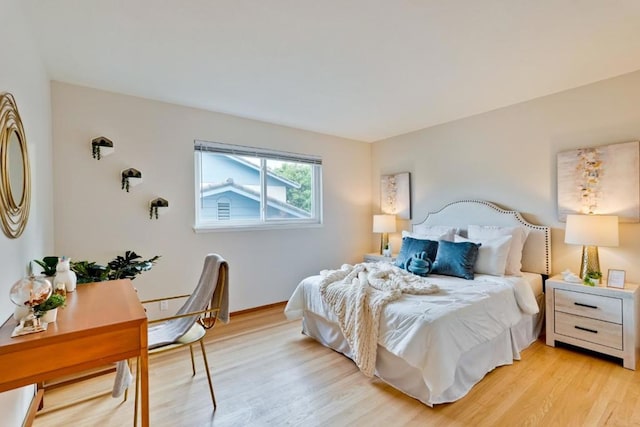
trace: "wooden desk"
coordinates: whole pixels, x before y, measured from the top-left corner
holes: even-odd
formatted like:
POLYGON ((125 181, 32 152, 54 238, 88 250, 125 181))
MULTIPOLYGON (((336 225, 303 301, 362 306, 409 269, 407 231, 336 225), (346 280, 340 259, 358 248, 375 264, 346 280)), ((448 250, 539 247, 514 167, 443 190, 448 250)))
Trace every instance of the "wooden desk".
MULTIPOLYGON (((141 408, 142 426, 147 427, 149 423, 147 330, 147 316, 129 279, 81 285, 74 292, 67 294, 66 307, 58 311, 57 323, 49 324, 47 331, 11 338, 11 333, 16 324, 11 317, 0 329, 0 392, 52 379, 87 369, 103 366, 109 363, 140 356, 141 394, 141 408)), ((41 393, 35 400, 40 401, 41 393)))

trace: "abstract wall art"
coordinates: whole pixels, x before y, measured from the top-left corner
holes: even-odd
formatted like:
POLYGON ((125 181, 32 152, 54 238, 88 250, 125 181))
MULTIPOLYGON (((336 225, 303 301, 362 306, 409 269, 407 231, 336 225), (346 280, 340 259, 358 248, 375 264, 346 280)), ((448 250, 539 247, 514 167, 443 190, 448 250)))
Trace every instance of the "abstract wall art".
POLYGON ((387 214, 395 214, 398 219, 411 219, 410 181, 410 173, 406 172, 392 175, 385 175, 381 176, 381 212, 387 214))
POLYGON ((617 215, 620 222, 640 222, 640 141, 630 142, 578 149, 557 153, 557 182, 558 212, 559 220, 565 222, 567 214, 590 214, 617 215))

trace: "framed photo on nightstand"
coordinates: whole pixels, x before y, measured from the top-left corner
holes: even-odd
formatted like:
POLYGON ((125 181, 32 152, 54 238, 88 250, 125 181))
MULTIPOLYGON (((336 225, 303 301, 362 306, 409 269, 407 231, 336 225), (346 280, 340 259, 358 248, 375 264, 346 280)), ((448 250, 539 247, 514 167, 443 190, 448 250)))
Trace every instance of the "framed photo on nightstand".
POLYGON ((624 288, 625 280, 625 271, 621 270, 609 269, 608 271, 607 286, 614 288, 624 288))

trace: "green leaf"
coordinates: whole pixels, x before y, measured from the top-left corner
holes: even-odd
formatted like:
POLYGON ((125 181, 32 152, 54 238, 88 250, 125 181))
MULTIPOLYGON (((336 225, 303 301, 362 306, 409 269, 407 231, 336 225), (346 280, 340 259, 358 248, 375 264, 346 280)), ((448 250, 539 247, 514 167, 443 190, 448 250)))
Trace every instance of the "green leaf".
POLYGON ((47 256, 40 260, 32 260, 42 268, 42 273, 46 276, 51 276, 55 275, 56 271, 56 267, 58 262, 58 256, 47 256))

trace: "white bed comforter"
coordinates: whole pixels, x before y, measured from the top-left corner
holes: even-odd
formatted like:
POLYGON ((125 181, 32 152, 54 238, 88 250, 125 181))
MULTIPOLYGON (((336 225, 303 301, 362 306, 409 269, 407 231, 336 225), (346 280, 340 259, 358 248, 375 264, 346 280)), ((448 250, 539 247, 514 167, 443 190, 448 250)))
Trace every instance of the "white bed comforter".
MULTIPOLYGON (((425 383, 433 396, 440 395, 454 383, 456 368, 462 354, 480 344, 491 340, 520 321, 523 313, 532 314, 539 312, 533 292, 524 278, 511 276, 501 277, 478 275, 472 281, 444 276, 431 275, 427 278, 440 288, 440 292, 430 295, 405 295, 385 306, 380 320, 378 343, 391 353, 405 360, 408 364, 417 368, 422 372, 425 383)), ((323 276, 311 276, 299 283, 284 310, 288 319, 301 318, 306 309, 337 324, 338 318, 323 302, 319 288, 323 276)))
POLYGON ((319 273, 323 278, 319 285, 320 292, 324 302, 337 316, 342 333, 351 348, 353 360, 365 375, 371 377, 375 374, 380 319, 385 305, 400 298, 403 293, 418 295, 433 294, 439 292, 439 288, 428 280, 388 263, 361 263, 354 266, 345 263, 339 270, 326 270, 319 273))

